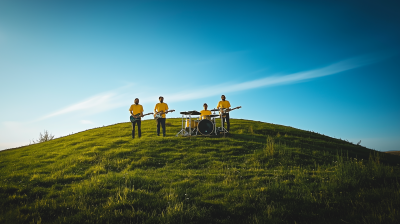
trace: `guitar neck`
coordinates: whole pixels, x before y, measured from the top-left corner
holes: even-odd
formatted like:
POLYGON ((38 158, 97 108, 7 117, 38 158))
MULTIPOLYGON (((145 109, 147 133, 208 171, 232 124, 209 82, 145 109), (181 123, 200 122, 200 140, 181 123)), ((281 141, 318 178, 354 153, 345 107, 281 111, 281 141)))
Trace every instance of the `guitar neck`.
POLYGON ((240 106, 230 109, 226 109, 225 111, 227 112, 232 111, 238 109, 242 108, 240 107, 242 106, 240 106))
POLYGON ((168 111, 163 112, 165 111, 160 111, 155 114, 163 114, 169 112, 173 112, 176 110, 166 110, 168 111))
POLYGON ((160 115, 165 114, 169 112, 173 112, 176 110, 168 110, 170 111, 166 110, 168 111, 163 112, 165 111, 160 111, 155 113, 154 116, 155 119, 162 118, 162 116, 160 115))
MULTIPOLYGON (((143 114, 144 115, 140 117, 143 117, 154 113, 146 113, 148 114, 143 114)), ((141 114, 139 113, 137 114, 133 115, 135 116, 140 116, 141 114)))

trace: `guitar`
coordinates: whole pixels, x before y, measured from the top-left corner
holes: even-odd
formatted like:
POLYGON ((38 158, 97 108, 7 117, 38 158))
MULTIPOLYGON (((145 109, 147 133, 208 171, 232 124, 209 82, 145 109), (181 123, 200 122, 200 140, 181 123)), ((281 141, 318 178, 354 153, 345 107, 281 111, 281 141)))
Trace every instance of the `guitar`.
POLYGON ((170 111, 167 110, 166 112, 162 111, 160 111, 154 114, 154 119, 158 120, 156 119, 161 118, 162 118, 162 114, 169 112, 173 112, 176 110, 168 110, 170 111))
POLYGON ((131 115, 130 118, 130 120, 132 123, 136 121, 136 120, 140 120, 141 118, 142 117, 146 116, 147 115, 154 114, 152 113, 144 114, 143 116, 140 116, 140 113, 139 113, 134 116, 138 116, 140 117, 136 118, 135 117, 131 115))
POLYGON ((238 109, 239 109, 242 107, 240 106, 230 109, 226 108, 222 108, 221 107, 220 112, 225 113, 238 109))

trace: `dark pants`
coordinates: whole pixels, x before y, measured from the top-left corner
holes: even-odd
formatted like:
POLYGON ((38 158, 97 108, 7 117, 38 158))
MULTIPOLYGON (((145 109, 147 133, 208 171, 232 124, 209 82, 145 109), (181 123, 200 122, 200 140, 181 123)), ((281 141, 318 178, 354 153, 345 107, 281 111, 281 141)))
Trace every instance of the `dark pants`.
POLYGON ((224 113, 223 116, 223 125, 225 128, 225 121, 227 123, 227 127, 226 128, 229 133, 230 127, 229 113, 224 113))
POLYGON ((163 131, 163 136, 165 137, 166 134, 165 125, 166 118, 158 118, 157 121, 157 134, 159 137, 160 133, 160 124, 161 124, 163 131))
POLYGON ((135 136, 135 124, 137 124, 138 128, 138 136, 140 139, 141 135, 141 120, 134 120, 136 121, 132 122, 132 137, 134 140, 135 136))

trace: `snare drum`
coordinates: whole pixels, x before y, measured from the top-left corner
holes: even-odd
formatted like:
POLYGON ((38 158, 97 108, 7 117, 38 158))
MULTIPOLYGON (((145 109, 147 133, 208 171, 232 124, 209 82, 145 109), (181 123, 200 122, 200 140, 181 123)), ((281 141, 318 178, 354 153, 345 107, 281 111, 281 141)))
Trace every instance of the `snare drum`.
POLYGON ((203 115, 202 119, 206 119, 211 121, 211 116, 209 115, 203 115))
MULTIPOLYGON (((194 129, 197 128, 198 124, 198 122, 196 122, 196 120, 191 119, 191 123, 190 128, 194 129)), ((186 121, 186 128, 189 128, 189 123, 190 123, 188 118, 186 121)))

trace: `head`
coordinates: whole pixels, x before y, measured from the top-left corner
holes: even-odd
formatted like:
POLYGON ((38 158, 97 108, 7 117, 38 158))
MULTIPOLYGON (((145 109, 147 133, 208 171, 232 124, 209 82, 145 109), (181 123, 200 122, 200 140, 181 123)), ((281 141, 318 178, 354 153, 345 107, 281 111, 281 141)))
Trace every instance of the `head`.
POLYGON ((164 99, 162 96, 161 97, 160 95, 159 100, 162 104, 164 99))
POLYGON ((222 101, 225 101, 225 97, 226 99, 225 95, 222 95, 221 97, 222 101))
POLYGON ((205 102, 203 105, 205 111, 206 109, 207 111, 208 106, 205 102))
POLYGON ((139 104, 139 99, 137 98, 135 98, 134 102, 136 105, 139 104))

